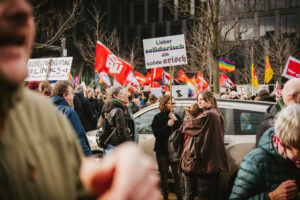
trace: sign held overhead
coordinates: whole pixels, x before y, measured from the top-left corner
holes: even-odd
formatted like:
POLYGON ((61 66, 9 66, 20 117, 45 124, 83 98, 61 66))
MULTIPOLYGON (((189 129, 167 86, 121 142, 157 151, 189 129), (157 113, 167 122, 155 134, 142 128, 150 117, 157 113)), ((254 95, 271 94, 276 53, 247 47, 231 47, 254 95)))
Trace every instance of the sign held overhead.
POLYGON ((144 52, 146 69, 171 66, 182 65, 187 64, 186 48, 184 36, 183 34, 179 35, 171 36, 157 38, 145 39, 143 41, 144 52))

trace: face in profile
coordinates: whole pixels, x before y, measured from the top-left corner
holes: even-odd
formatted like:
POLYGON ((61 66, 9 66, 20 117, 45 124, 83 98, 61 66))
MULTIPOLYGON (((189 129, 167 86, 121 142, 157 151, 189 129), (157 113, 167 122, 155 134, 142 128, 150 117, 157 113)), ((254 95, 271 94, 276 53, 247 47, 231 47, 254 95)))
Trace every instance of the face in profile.
POLYGON ((197 102, 200 109, 204 109, 208 108, 211 104, 210 102, 205 100, 202 94, 199 94, 198 98, 198 102, 197 102))
POLYGON ((27 75, 27 61, 30 55, 31 51, 31 47, 33 42, 35 29, 34 25, 32 9, 26 0, 1 0, 0 3, 0 79, 13 85, 17 85, 23 82, 27 75))

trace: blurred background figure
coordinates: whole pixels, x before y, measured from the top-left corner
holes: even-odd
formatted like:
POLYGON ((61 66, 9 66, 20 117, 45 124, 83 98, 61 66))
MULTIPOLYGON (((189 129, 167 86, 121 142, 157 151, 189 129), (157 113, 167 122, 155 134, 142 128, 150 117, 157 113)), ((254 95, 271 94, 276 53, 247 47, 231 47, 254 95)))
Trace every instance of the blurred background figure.
POLYGON ((39 92, 39 85, 40 81, 29 81, 27 85, 27 89, 28 88, 33 91, 38 92, 39 92))
POLYGON ((267 199, 274 200, 285 199, 290 200, 299 199, 300 177, 300 129, 300 105, 291 105, 284 109, 277 115, 277 119, 275 121, 275 129, 271 128, 266 131, 260 140, 258 148, 253 150, 245 156, 242 162, 230 196, 230 200, 239 199, 267 199))
POLYGON ((46 81, 41 81, 39 84, 39 92, 43 94, 43 96, 50 97, 51 91, 51 86, 50 82, 46 81))
POLYGON ((258 93, 258 98, 259 96, 258 100, 261 101, 265 101, 276 102, 276 99, 274 97, 270 96, 270 94, 268 90, 266 89, 261 89, 258 93))

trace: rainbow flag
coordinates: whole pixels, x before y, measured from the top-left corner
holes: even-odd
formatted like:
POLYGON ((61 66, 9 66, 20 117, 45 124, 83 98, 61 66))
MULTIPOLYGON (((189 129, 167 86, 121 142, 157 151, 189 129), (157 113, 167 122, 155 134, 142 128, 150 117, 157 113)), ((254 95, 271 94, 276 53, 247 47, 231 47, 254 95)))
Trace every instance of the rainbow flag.
POLYGON ((219 68, 220 70, 230 72, 234 72, 235 70, 235 62, 230 62, 224 59, 220 58, 219 59, 219 68))

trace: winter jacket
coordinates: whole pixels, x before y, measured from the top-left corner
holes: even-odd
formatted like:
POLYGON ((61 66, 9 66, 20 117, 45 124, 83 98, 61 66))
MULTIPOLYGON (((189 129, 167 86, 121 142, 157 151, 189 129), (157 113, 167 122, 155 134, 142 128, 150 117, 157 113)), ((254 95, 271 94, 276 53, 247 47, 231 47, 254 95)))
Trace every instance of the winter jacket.
POLYGON ((185 120, 182 126, 182 133, 186 134, 189 136, 185 144, 181 159, 181 168, 185 173, 192 174, 196 174, 215 173, 228 171, 230 170, 230 166, 225 147, 224 142, 224 130, 220 116, 216 109, 212 108, 208 108, 208 109, 199 114, 199 116, 193 119, 189 119, 185 120))
POLYGON ((102 112, 101 114, 104 120, 108 120, 108 122, 110 129, 109 131, 112 132, 116 127, 116 132, 111 137, 108 142, 108 144, 115 146, 127 141, 132 141, 134 140, 133 136, 134 132, 134 126, 132 120, 125 107, 120 103, 116 101, 112 100, 107 102, 106 102, 103 107, 102 112))
POLYGON ((244 157, 243 159, 236 179, 230 197, 231 200, 241 199, 260 200, 265 200, 269 199, 267 194, 273 191, 283 182, 291 179, 296 180, 297 186, 297 192, 300 192, 300 170, 291 160, 285 159, 280 155, 276 149, 273 144, 272 137, 274 133, 274 128, 269 128, 262 137, 259 143, 259 147, 253 150, 244 157))
POLYGON ((51 100, 55 104, 56 108, 68 118, 72 125, 78 137, 85 155, 88 156, 92 155, 91 149, 86 135, 83 127, 81 124, 79 117, 75 110, 68 106, 68 102, 62 97, 58 96, 54 97, 52 97, 51 100))
POLYGON ((266 111, 264 116, 264 120, 261 124, 257 129, 256 134, 256 146, 257 148, 260 139, 266 130, 273 126, 274 122, 275 115, 284 107, 284 103, 283 103, 282 99, 278 99, 280 100, 275 105, 271 105, 266 111))
POLYGON ((172 128, 167 125, 169 118, 168 116, 170 112, 169 111, 167 112, 161 112, 155 115, 152 122, 152 130, 156 139, 155 142, 154 151, 159 154, 168 155, 168 139, 172 132, 172 130, 174 131, 181 127, 182 121, 179 115, 177 114, 175 114, 177 121, 176 120, 172 128))
POLYGON ((54 105, 47 99, 34 92, 27 89, 22 89, 15 93, 12 99, 4 99, 10 96, 1 85, 0 92, 3 95, 0 101, 0 107, 3 105, 9 105, 8 114, 4 124, 5 129, 0 138, 0 199, 7 200, 54 200, 66 200, 64 199, 72 200, 81 199, 84 190, 79 177, 80 166, 83 158, 83 153, 77 138, 71 125, 67 118, 60 113, 56 111, 54 105))

